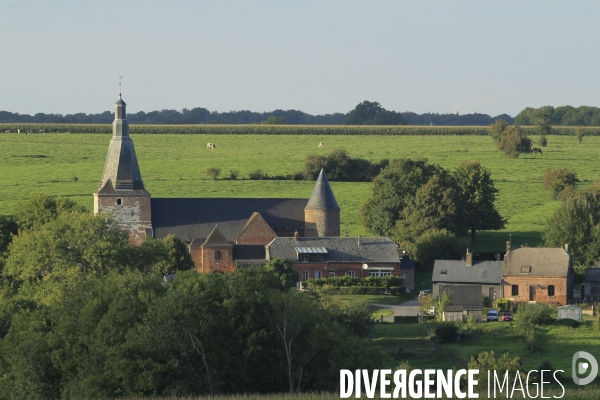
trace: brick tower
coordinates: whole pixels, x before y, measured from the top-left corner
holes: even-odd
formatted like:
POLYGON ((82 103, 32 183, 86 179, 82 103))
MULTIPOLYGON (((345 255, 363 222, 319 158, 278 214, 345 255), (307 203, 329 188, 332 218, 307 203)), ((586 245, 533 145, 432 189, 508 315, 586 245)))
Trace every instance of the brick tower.
POLYGON ((305 209, 305 237, 340 237, 340 208, 336 200, 323 168, 320 173, 310 198, 305 209))
POLYGON ((130 240, 135 244, 141 243, 146 236, 152 236, 151 208, 150 193, 145 190, 136 156, 133 142, 129 136, 129 126, 126 117, 126 104, 119 93, 119 97, 115 105, 115 119, 113 123, 113 134, 109 147, 99 188, 94 194, 94 214, 105 213, 111 214, 123 229, 129 232, 130 240))

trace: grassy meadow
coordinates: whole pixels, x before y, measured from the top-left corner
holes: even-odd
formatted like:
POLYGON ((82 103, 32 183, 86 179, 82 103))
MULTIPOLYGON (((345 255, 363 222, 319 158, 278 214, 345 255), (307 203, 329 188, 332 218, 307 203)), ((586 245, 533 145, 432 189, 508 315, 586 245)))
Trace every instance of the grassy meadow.
MULTIPOLYGON (((540 178, 546 169, 565 167, 576 171, 583 185, 600 178, 600 137, 585 137, 581 145, 573 136, 549 136, 543 155, 525 155, 517 159, 509 159, 497 150, 488 136, 384 136, 362 135, 202 135, 163 135, 140 134, 132 135, 146 188, 156 197, 288 197, 309 198, 314 182, 296 181, 262 181, 217 179, 209 181, 205 170, 211 167, 222 168, 222 177, 228 177, 230 170, 239 171, 241 179, 258 168, 270 175, 288 174, 302 170, 307 153, 327 154, 335 147, 346 148, 352 157, 359 157, 374 161, 404 157, 424 157, 451 170, 465 160, 477 160, 490 169, 500 191, 497 202, 500 211, 509 221, 505 231, 479 233, 475 251, 500 251, 511 232, 514 244, 538 245, 546 220, 558 204, 544 191, 540 178), (213 150, 206 149, 206 142, 214 142, 218 147, 213 150), (326 143, 323 149, 316 148, 319 141, 326 143)), ((0 214, 10 214, 13 206, 21 199, 26 199, 35 192, 66 196, 92 209, 93 201, 91 193, 98 187, 110 138, 109 134, 59 134, 34 135, 0 135, 0 214)), ((371 192, 372 183, 331 183, 342 210, 342 230, 349 230, 350 235, 369 235, 360 224, 359 208, 371 192)))

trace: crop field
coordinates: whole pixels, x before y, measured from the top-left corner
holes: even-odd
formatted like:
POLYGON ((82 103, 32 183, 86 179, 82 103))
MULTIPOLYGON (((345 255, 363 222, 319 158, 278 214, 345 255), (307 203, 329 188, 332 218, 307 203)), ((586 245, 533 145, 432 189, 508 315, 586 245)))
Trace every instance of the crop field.
MULTIPOLYGON (((345 148, 351 156, 375 161, 405 157, 424 157, 448 169, 453 169, 463 161, 477 160, 490 169, 500 191, 497 201, 501 214, 509 220, 505 231, 478 233, 478 239, 474 247, 476 251, 500 251, 511 233, 514 244, 538 245, 546 220, 560 202, 551 199, 543 188, 540 177, 546 169, 564 167, 574 170, 584 185, 600 178, 600 137, 586 136, 580 145, 573 136, 549 136, 543 155, 527 155, 510 160, 497 150, 489 137, 481 136, 307 135, 276 135, 252 134, 206 135, 132 134, 146 188, 156 197, 286 197, 309 198, 314 182, 298 181, 248 180, 244 178, 257 168, 271 175, 290 174, 301 170, 308 153, 327 154, 334 148, 345 148), (210 167, 222 168, 221 179, 209 180, 205 172, 210 167), (230 170, 238 171, 241 179, 233 180, 227 179, 230 170), (206 142, 214 142, 218 147, 213 150, 206 149, 206 142), (316 148, 319 141, 326 143, 323 149, 316 148)), ((37 192, 66 196, 92 209, 93 201, 92 194, 97 188, 110 138, 110 134, 58 134, 24 135, 0 135, 0 214, 10 214, 15 203, 37 192)), ((372 183, 353 183, 331 182, 342 211, 342 230, 348 230, 351 235, 368 235, 360 222, 359 209, 371 192, 372 183)))

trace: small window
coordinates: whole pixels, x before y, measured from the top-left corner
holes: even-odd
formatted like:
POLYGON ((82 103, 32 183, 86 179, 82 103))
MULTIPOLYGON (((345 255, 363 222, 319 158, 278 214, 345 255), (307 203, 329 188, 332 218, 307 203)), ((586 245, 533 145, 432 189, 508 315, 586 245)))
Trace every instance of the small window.
POLYGON ((330 278, 335 277, 335 272, 329 272, 329 276, 330 278))
POLYGON ((548 288, 548 296, 553 297, 551 296, 555 296, 555 286, 553 285, 549 285, 548 288))
POLYGON ((447 275, 447 270, 443 270, 439 273, 442 275, 447 275))
POLYGON ((529 273, 531 272, 531 268, 533 267, 530 266, 521 266, 521 273, 529 273))
POLYGON ((301 260, 303 262, 308 262, 309 260, 309 255, 302 255, 301 260))
POLYGON ((512 285, 511 288, 511 292, 512 294, 510 295, 515 296, 519 296, 519 294, 518 285, 512 285))
POLYGON ((116 203, 118 206, 122 205, 122 200, 121 198, 117 198, 116 203))
POLYGON ((322 275, 321 271, 315 271, 315 279, 321 279, 322 275))
POLYGON ((407 278, 407 273, 402 273, 402 277, 405 281, 407 278))
POLYGON ((222 258, 222 252, 219 250, 215 250, 214 253, 214 260, 221 260, 222 258))
POLYGON ((349 271, 348 270, 347 275, 351 277, 355 277, 355 271, 349 271))
POLYGON ((309 278, 309 271, 302 271, 302 280, 303 282, 308 280, 309 278))

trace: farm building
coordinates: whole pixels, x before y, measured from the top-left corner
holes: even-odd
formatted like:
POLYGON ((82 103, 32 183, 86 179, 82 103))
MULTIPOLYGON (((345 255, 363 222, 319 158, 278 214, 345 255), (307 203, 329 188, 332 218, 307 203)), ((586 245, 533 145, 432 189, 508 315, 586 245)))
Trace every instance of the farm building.
POLYGON ((438 297, 441 285, 449 285, 472 286, 477 287, 481 290, 480 297, 483 296, 493 300, 501 297, 501 274, 503 262, 499 261, 473 261, 473 255, 467 250, 464 260, 435 260, 432 277, 433 289, 432 295, 438 297))
MULTIPOLYGON (((269 198, 152 198, 150 193, 145 189, 132 140, 129 136, 129 127, 126 117, 126 105, 120 94, 115 106, 115 119, 113 123, 113 135, 110 142, 102 176, 98 190, 94 194, 94 212, 111 214, 124 230, 129 232, 131 242, 139 245, 147 236, 162 239, 170 234, 175 234, 188 245, 196 270, 200 272, 230 272, 236 265, 263 264, 268 260, 265 246, 274 240, 287 238, 293 242, 294 236, 308 239, 325 238, 357 241, 350 238, 340 238, 340 209, 325 173, 322 169, 309 199, 269 198)), ((397 247, 388 238, 377 238, 386 243, 385 252, 379 255, 364 252, 373 243, 371 237, 355 248, 358 255, 362 254, 361 262, 390 262, 395 272, 400 273, 397 247), (391 257, 387 249, 393 246, 395 257, 391 257)), ((326 262, 334 261, 330 255, 325 254, 326 262)), ((387 265, 380 271, 391 271, 387 265)), ((306 254, 310 257, 319 256, 315 254, 306 254)), ((339 268, 328 264, 328 268, 339 268)))
POLYGON ((445 321, 467 321, 470 315, 477 321, 482 321, 483 299, 481 293, 482 289, 475 285, 442 285, 439 289, 440 295, 445 292, 451 293, 451 305, 445 307, 442 311, 442 319, 445 321))
POLYGON ((518 248, 509 250, 504 257, 504 262, 502 270, 502 278, 504 298, 514 302, 535 302, 552 303, 562 305, 568 304, 573 299, 573 271, 571 257, 564 248, 518 248))
POLYGON ((597 262, 594 268, 590 268, 586 269, 583 292, 583 300, 588 302, 592 302, 600 300, 600 266, 597 266, 597 262))
POLYGON ((311 278, 315 279, 347 275, 358 278, 373 276, 378 277, 383 277, 388 275, 401 276, 401 267, 396 244, 388 238, 374 237, 365 238, 359 237, 296 237, 291 238, 285 237, 275 237, 266 247, 266 258, 269 260, 277 258, 282 258, 291 262, 294 269, 298 272, 301 283, 311 278))

